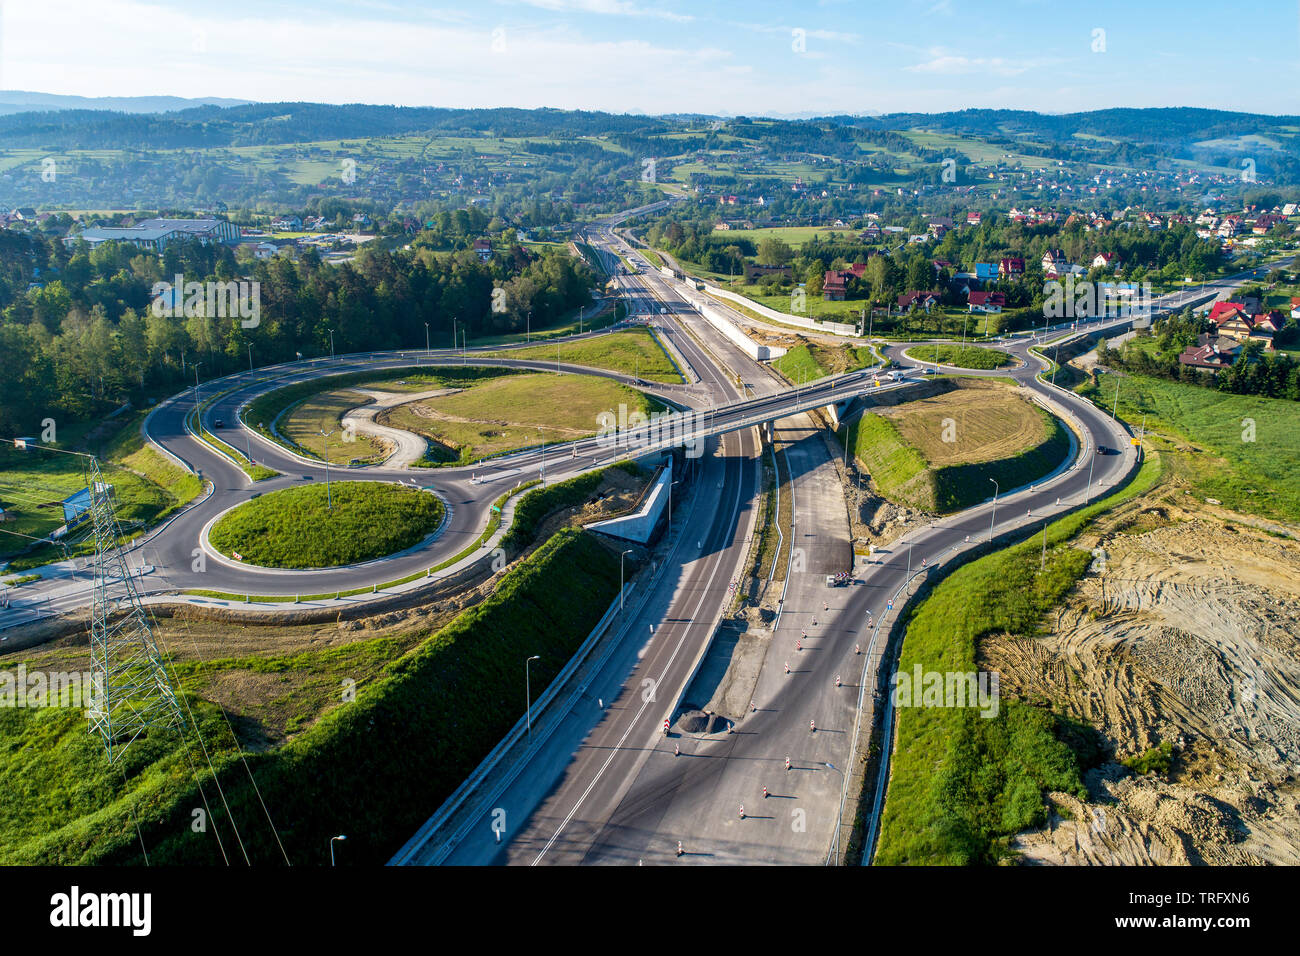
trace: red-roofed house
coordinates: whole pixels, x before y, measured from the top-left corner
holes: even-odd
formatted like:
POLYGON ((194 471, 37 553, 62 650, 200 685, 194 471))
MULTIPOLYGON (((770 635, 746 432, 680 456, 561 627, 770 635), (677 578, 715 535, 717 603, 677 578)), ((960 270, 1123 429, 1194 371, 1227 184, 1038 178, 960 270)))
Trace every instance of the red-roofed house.
POLYGON ((939 304, 940 299, 938 293, 923 291, 915 291, 898 296, 897 302, 900 309, 905 311, 914 307, 921 308, 928 312, 932 308, 939 304))
POLYGON ((1025 270, 1025 263, 1023 258, 1017 257, 1010 258, 1001 258, 999 266, 999 277, 1006 279, 1017 278, 1023 275, 1025 270))
POLYGON ((1101 253, 1094 257, 1091 264, 1093 268, 1116 267, 1119 263, 1117 254, 1113 252, 1101 253))
POLYGON ((1215 324, 1218 334, 1243 342, 1251 340, 1263 342, 1266 349, 1273 349, 1273 334, 1280 329, 1281 317, 1276 311, 1256 317, 1251 316, 1242 302, 1216 302, 1212 308, 1208 319, 1215 324), (1271 320, 1270 315, 1277 318, 1271 320))
POLYGON ((974 291, 968 295, 968 308, 970 312, 979 312, 995 314, 1000 313, 1006 304, 1005 295, 999 292, 986 292, 974 291))
POLYGON ((847 290, 847 280, 853 274, 845 270, 827 270, 824 274, 822 295, 824 299, 832 301, 842 301, 846 298, 847 290))
POLYGON ((1202 368, 1221 369, 1232 365, 1240 347, 1232 350, 1222 350, 1214 343, 1195 346, 1188 346, 1178 359, 1180 364, 1202 368))

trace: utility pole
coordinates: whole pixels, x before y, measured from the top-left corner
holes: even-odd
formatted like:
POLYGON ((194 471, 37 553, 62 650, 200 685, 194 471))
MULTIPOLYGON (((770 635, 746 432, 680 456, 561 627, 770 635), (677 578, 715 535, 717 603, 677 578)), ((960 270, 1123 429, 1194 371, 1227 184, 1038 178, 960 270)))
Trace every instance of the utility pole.
POLYGON ((252 342, 248 343, 249 364, 250 374, 253 370, 253 366, 251 350, 251 343, 252 342))
POLYGON ((110 764, 139 736, 155 728, 183 729, 184 721, 151 628, 150 617, 143 608, 120 544, 121 533, 111 499, 111 492, 100 471, 98 461, 92 456, 85 467, 94 547, 90 635, 92 686, 88 714, 92 731, 101 737, 110 764))

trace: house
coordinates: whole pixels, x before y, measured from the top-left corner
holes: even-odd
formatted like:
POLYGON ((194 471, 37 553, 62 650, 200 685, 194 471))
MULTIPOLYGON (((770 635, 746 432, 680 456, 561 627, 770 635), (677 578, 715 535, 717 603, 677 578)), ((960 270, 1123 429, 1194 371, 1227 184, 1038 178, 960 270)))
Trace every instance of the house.
POLYGON ((1025 266, 1024 259, 1019 257, 1001 258, 999 265, 999 278, 1012 279, 1017 278, 1023 275, 1025 270, 1025 266))
POLYGON ((353 214, 352 220, 353 224, 361 228, 366 228, 372 225, 372 219, 366 214, 362 213, 353 214))
POLYGON ((981 263, 977 262, 974 266, 974 276, 978 281, 983 282, 995 281, 999 278, 1000 268, 998 264, 994 263, 981 263))
POLYGON ((1236 235, 1240 230, 1240 220, 1234 216, 1226 216, 1221 221, 1216 231, 1218 236, 1224 238, 1230 238, 1236 235))
POLYGON ((303 222, 298 216, 281 216, 274 218, 271 222, 271 229, 279 231, 301 231, 303 227, 303 222))
POLYGON ((1291 302, 1291 313, 1290 311, 1291 318, 1300 319, 1300 297, 1292 297, 1291 302))
POLYGON ((492 260, 493 252, 491 244, 488 239, 476 239, 473 243, 473 251, 478 254, 481 261, 486 262, 492 260))
POLYGON ((906 311, 913 308, 922 308, 927 312, 940 303, 938 293, 923 291, 915 291, 898 296, 897 302, 900 310, 906 311))
POLYGON ((1219 369, 1231 366, 1235 361, 1241 347, 1234 343, 1234 347, 1227 349, 1220 349, 1216 343, 1211 342, 1194 346, 1188 346, 1178 358, 1179 364, 1202 368, 1219 369))
POLYGON ((1047 249, 1042 258, 1042 271, 1046 277, 1051 278, 1063 276, 1070 271, 1070 264, 1061 249, 1047 249))
POLYGON ((1117 268, 1119 264, 1118 254, 1111 252, 1103 252, 1094 257, 1091 264, 1092 268, 1117 268))
POLYGON ((966 218, 967 225, 974 226, 980 225, 982 220, 982 212, 968 212, 966 218))
POLYGON ((938 216, 929 218, 928 225, 928 232, 936 238, 942 238, 944 234, 954 228, 954 223, 952 219, 947 217, 938 216))
POLYGON ((20 207, 12 210, 10 214, 10 218, 16 221, 34 221, 37 217, 36 211, 31 207, 20 207))
POLYGON ((1218 334, 1241 342, 1252 341, 1261 341, 1268 350, 1273 349, 1273 336, 1282 323, 1280 313, 1275 312, 1258 317, 1251 315, 1242 302, 1216 302, 1210 312, 1209 319, 1215 326, 1218 334))
POLYGON ((846 270, 828 270, 824 273, 823 282, 823 299, 831 301, 844 301, 847 294, 847 281, 853 274, 846 270))
POLYGON ((877 242, 881 237, 881 227, 872 221, 859 235, 859 239, 865 242, 877 242))
POLYGON ((999 314, 1006 305, 1005 294, 998 292, 976 292, 969 293, 968 302, 968 311, 973 312, 980 312, 988 314, 999 314))

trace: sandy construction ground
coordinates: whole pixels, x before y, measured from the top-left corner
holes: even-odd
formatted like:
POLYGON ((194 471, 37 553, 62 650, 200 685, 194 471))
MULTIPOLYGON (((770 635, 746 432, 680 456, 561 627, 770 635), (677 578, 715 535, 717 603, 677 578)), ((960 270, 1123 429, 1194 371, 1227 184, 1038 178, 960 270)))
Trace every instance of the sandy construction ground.
POLYGON ((1105 519, 1083 543, 1094 550, 1093 564, 1055 620, 1036 638, 997 637, 983 641, 984 662, 1002 675, 1002 693, 1051 703, 1055 708, 1098 729, 1113 750, 1112 759, 1088 772, 1089 801, 1064 794, 1052 795, 1060 811, 1043 831, 1023 834, 1013 844, 1026 862, 1069 864, 1298 864, 1300 859, 1300 545, 1295 539, 1270 535, 1207 509, 1164 485, 1105 519), (1174 759, 1167 775, 1136 776, 1114 761, 1143 753, 1163 742, 1172 743, 1174 759))

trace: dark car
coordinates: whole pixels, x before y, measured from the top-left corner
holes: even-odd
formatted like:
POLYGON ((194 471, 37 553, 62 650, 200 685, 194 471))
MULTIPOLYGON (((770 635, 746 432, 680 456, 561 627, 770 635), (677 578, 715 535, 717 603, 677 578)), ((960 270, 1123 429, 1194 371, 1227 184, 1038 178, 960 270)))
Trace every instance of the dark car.
POLYGON ((1107 446, 1102 445, 1098 445, 1096 451, 1096 455, 1106 455, 1110 454, 1112 450, 1107 446))
POLYGON ((219 428, 224 427, 224 423, 223 419, 218 418, 214 420, 214 427, 219 428))

